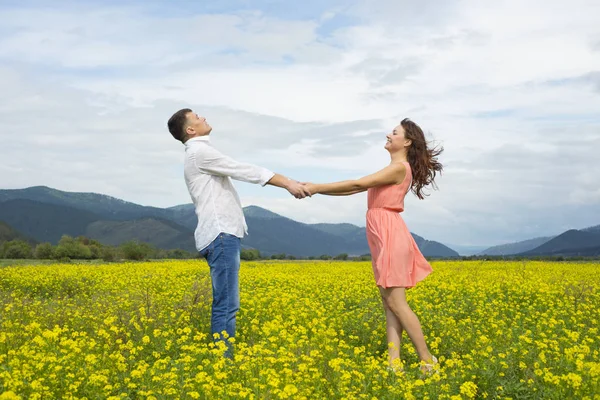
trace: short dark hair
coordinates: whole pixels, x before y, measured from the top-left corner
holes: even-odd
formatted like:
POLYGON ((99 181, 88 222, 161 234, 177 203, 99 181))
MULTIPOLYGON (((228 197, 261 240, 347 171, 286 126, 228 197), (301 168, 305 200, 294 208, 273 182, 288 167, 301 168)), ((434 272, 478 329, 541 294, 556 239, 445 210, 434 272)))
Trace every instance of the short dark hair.
POLYGON ((186 136, 185 127, 187 120, 187 114, 193 111, 189 108, 185 108, 178 111, 172 115, 168 121, 167 125, 170 132, 175 139, 183 142, 186 136))

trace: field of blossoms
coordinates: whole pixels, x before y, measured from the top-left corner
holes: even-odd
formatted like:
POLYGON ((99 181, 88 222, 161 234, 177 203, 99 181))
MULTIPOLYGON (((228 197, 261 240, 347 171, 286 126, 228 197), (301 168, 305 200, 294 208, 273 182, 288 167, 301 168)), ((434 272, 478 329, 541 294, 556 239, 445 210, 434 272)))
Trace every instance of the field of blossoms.
POLYGON ((600 399, 600 263, 491 262, 433 262, 434 274, 407 293, 409 301, 420 318, 430 348, 440 361, 438 374, 421 377, 415 352, 405 333, 402 350, 405 373, 388 372, 383 311, 368 262, 247 262, 241 266, 241 304, 234 360, 225 360, 209 338, 211 289, 206 262, 196 260, 98 265, 53 265, 0 267, 0 399, 303 399, 486 399, 600 399))

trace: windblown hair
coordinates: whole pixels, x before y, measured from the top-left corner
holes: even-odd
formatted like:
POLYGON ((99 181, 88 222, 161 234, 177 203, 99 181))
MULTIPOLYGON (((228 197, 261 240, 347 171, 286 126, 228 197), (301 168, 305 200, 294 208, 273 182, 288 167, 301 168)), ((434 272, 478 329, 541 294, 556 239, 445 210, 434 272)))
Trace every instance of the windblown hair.
POLYGON ((406 117, 405 119, 401 121, 401 125, 404 129, 405 133, 405 138, 412 142, 407 151, 407 158, 411 168, 413 179, 411 187, 412 192, 420 199, 424 199, 429 194, 425 194, 423 190, 426 186, 431 185, 434 189, 438 189, 434 180, 437 173, 442 173, 443 165, 436 159, 443 151, 443 147, 438 148, 430 147, 421 128, 415 123, 406 117))

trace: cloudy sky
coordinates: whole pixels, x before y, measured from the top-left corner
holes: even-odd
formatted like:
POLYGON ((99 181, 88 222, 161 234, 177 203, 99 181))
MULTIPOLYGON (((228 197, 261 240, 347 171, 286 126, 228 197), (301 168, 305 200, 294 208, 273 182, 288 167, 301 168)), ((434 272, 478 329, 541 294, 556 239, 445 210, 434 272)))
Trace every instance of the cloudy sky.
MULTIPOLYGON (((191 202, 182 177, 183 146, 170 137, 165 122, 175 110, 190 106, 213 125, 212 141, 221 151, 243 161, 259 164, 298 180, 320 182, 357 178, 384 167, 390 159, 383 147, 386 135, 403 117, 410 117, 426 130, 428 138, 443 147, 444 172, 435 191, 424 201, 409 197, 404 217, 412 231, 429 239, 455 245, 493 245, 600 224, 600 23, 600 1, 504 1, 306 0, 300 3, 273 0, 165 1, 56 1, 2 0, 0 4, 0 189, 45 185, 65 191, 98 192, 145 205, 164 207, 191 202)), ((365 194, 345 198, 320 196, 298 201, 280 189, 235 182, 245 205, 255 204, 302 222, 348 222, 364 226, 365 194)))

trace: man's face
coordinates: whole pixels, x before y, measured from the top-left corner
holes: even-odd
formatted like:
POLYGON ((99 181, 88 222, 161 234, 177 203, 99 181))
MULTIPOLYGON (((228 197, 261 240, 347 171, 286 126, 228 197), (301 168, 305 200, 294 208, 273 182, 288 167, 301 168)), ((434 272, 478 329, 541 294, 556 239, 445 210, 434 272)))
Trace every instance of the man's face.
POLYGON ((212 127, 206 122, 206 118, 198 116, 198 114, 194 112, 189 112, 186 116, 187 120, 187 124, 186 131, 187 135, 192 136, 203 136, 208 135, 212 131, 212 127))

